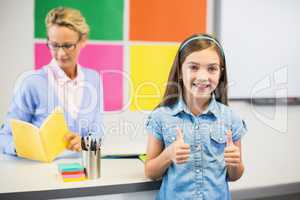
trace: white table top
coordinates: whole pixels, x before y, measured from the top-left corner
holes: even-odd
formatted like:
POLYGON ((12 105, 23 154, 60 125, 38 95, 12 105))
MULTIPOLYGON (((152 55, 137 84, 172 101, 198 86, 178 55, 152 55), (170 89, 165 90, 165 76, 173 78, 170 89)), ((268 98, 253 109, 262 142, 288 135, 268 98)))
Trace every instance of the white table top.
MULTIPOLYGON (((144 176, 144 164, 138 159, 101 159, 101 178, 94 180, 88 180, 77 182, 63 182, 61 175, 59 173, 57 163, 63 163, 80 162, 80 158, 66 158, 58 159, 51 163, 43 163, 5 155, 1 154, 0 157, 1 166, 0 164, 0 197, 12 193, 19 193, 38 192, 42 194, 41 192, 52 191, 51 195, 54 194, 53 189, 57 195, 57 191, 70 189, 69 192, 79 191, 77 189, 84 188, 86 192, 89 189, 98 189, 97 195, 105 194, 130 192, 141 191, 140 189, 144 190, 158 189, 160 184, 159 182, 155 182, 149 179, 144 176)), ((58 197, 59 195, 54 196, 58 197)))
MULTIPOLYGON (((80 162, 79 157, 67 158, 61 158, 56 160, 52 163, 43 163, 0 154, 0 199, 45 199, 77 197, 96 195, 103 195, 136 192, 159 189, 161 181, 152 181, 144 176, 144 164, 138 159, 129 158, 117 159, 101 159, 101 178, 94 180, 87 180, 79 182, 63 182, 62 178, 58 170, 58 163, 65 163, 80 162)), ((299 189, 299 183, 269 187, 245 189, 232 191, 232 195, 233 199, 249 199, 257 197, 257 194, 268 196, 291 193, 296 193, 299 189)))

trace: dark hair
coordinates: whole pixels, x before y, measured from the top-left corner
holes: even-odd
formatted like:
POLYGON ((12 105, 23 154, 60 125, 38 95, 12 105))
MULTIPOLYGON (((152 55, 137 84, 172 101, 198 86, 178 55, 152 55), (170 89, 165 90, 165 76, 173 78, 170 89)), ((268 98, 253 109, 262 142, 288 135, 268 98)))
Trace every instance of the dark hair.
POLYGON ((225 58, 223 50, 218 40, 214 36, 206 34, 197 34, 191 36, 182 42, 178 50, 173 63, 171 70, 169 74, 167 85, 163 98, 161 102, 157 107, 164 106, 171 106, 175 104, 183 93, 183 82, 180 75, 182 69, 182 65, 185 60, 187 56, 196 51, 203 50, 209 48, 213 48, 217 53, 219 55, 220 61, 221 74, 219 79, 219 83, 217 87, 214 92, 216 100, 228 106, 227 87, 228 83, 227 78, 227 74, 225 58))

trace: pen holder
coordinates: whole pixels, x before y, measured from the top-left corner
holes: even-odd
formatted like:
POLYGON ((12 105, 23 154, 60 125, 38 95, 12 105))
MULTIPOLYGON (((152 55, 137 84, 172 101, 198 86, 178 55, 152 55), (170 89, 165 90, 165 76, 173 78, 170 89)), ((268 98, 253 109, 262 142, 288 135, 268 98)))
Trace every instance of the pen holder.
POLYGON ((84 166, 86 175, 88 179, 95 179, 100 178, 101 174, 101 151, 102 150, 98 149, 94 151, 86 150, 82 150, 82 165, 84 166))

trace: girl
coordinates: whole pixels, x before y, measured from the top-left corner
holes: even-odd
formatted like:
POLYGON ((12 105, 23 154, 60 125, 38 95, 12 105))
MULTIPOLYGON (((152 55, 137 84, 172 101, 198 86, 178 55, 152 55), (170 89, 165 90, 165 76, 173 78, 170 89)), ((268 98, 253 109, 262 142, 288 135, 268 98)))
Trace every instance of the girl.
POLYGON ((148 140, 147 155, 148 159, 145 164, 145 173, 147 177, 154 179, 163 178, 161 187, 156 199, 160 200, 169 199, 185 199, 226 200, 231 199, 228 186, 228 181, 235 181, 242 176, 244 169, 241 153, 241 138, 246 132, 245 124, 227 105, 227 79, 225 59, 223 49, 215 37, 205 34, 199 34, 186 39, 180 46, 169 75, 168 84, 162 101, 149 117, 145 128, 150 132, 148 140))
POLYGON ((16 152, 12 137, 11 128, 9 124, 10 118, 19 119, 33 124, 39 127, 53 109, 58 106, 64 109, 65 117, 69 127, 70 133, 66 135, 65 139, 68 143, 67 149, 75 151, 81 151, 81 145, 80 135, 87 135, 89 130, 100 134, 102 121, 101 116, 103 105, 102 87, 100 78, 97 72, 92 70, 81 67, 78 63, 80 51, 86 44, 89 31, 89 27, 84 18, 79 11, 71 8, 58 7, 51 10, 45 18, 47 33, 47 45, 53 58, 52 61, 41 69, 33 72, 26 76, 15 92, 5 121, 0 130, 0 141, 4 147, 4 153, 16 155, 16 152))

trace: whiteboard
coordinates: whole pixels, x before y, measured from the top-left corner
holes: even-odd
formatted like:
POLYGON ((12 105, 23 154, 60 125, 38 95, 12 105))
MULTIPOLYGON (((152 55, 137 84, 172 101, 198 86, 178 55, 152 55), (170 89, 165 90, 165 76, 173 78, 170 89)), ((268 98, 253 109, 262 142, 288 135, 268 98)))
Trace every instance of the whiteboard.
POLYGON ((217 22, 216 31, 220 40, 223 45, 227 61, 227 65, 229 81, 229 98, 271 98, 300 97, 300 88, 299 84, 300 76, 300 1, 296 0, 223 0, 217 1, 216 18, 217 22))

